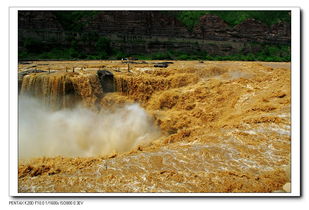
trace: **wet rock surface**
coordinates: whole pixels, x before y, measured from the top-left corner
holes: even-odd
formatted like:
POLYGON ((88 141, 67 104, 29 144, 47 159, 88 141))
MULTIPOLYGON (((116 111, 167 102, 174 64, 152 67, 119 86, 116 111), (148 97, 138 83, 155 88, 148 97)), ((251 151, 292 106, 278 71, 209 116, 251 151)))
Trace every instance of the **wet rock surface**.
POLYGON ((115 89, 114 84, 114 77, 113 73, 109 72, 111 71, 103 70, 98 70, 97 73, 99 79, 104 93, 113 92, 114 92, 115 89))
POLYGON ((155 64, 154 67, 165 68, 169 67, 168 66, 168 64, 166 63, 157 63, 159 64, 155 64))

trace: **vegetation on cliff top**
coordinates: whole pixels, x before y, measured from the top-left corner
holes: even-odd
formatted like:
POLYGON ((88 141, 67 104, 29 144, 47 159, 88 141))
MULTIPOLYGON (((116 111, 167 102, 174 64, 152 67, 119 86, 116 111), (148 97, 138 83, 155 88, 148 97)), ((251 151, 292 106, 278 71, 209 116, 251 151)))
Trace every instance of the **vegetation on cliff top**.
POLYGON ((235 26, 235 25, 239 24, 247 19, 252 18, 260 21, 265 24, 270 25, 275 24, 281 21, 290 22, 291 17, 290 16, 289 11, 217 11, 213 10, 215 11, 184 11, 174 12, 170 13, 172 14, 190 30, 192 30, 197 23, 199 22, 200 17, 206 14, 212 14, 216 15, 220 17, 227 23, 231 26, 235 26))
MULTIPOLYGON (((72 47, 66 48, 60 46, 52 48, 49 50, 37 52, 38 51, 23 51, 19 53, 19 60, 40 60, 44 59, 57 60, 78 60, 82 59, 91 60, 112 60, 119 59, 127 57, 135 57, 142 60, 215 60, 222 60, 257 61, 264 61, 287 62, 291 60, 290 51, 290 47, 283 45, 273 45, 265 44, 262 46, 260 51, 254 54, 252 53, 241 53, 225 56, 215 55, 211 55, 206 52, 201 51, 197 52, 190 52, 192 53, 177 51, 169 50, 167 51, 148 54, 131 54, 123 52, 123 51, 111 48, 111 44, 109 39, 101 37, 98 40, 95 45, 97 50, 87 53, 86 53, 78 48, 78 45, 72 45, 72 47)), ((28 49, 35 49, 35 43, 28 49)))

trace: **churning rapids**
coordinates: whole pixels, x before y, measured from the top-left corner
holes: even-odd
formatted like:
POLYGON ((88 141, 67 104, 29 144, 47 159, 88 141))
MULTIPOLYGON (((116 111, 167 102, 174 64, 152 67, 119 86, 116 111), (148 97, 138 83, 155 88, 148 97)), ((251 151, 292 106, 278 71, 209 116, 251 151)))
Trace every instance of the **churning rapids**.
POLYGON ((19 192, 288 192, 290 181, 290 99, 290 63, 236 62, 218 62, 174 61, 166 68, 155 68, 153 62, 133 62, 128 65, 120 61, 38 61, 19 64, 19 153, 18 186, 19 192))

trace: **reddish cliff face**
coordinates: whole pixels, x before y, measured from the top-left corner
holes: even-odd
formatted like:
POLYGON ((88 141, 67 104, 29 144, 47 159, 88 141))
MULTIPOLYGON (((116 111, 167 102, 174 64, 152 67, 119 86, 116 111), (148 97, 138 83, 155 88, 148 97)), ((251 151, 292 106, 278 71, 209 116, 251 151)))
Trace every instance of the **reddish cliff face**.
POLYGON ((215 15, 209 14, 205 15, 200 18, 199 24, 196 25, 194 29, 194 35, 196 38, 218 40, 227 40, 231 37, 229 33, 226 32, 230 30, 230 28, 227 23, 226 23, 219 17, 215 15))
POLYGON ((248 19, 243 22, 235 26, 234 29, 238 32, 244 36, 249 35, 261 35, 266 34, 269 32, 269 28, 264 24, 259 21, 258 21, 254 19, 248 19))
POLYGON ((289 23, 285 22, 282 22, 275 24, 271 26, 269 38, 272 42, 290 42, 291 38, 291 25, 289 23))
POLYGON ((57 19, 57 18, 52 12, 48 11, 23 11, 18 13, 18 35, 19 49, 21 49, 24 41, 29 39, 34 40, 43 44, 54 44, 63 43, 66 37, 64 29, 57 19))
POLYGON ((88 19, 85 28, 86 31, 95 31, 107 35, 134 35, 148 36, 150 37, 154 36, 175 37, 188 37, 189 33, 185 26, 179 22, 176 18, 172 17, 160 12, 156 11, 103 11, 89 21, 88 19))
POLYGON ((19 38, 20 44, 24 39, 31 38, 48 43, 62 45, 66 46, 70 44, 67 40, 76 39, 82 49, 87 53, 95 49, 95 41, 84 43, 78 40, 86 33, 93 32, 100 36, 108 37, 111 41, 112 47, 127 53, 151 53, 169 50, 187 52, 204 51, 211 55, 230 55, 236 53, 245 52, 249 53, 257 50, 247 46, 252 42, 272 44, 290 44, 291 28, 289 23, 282 22, 271 26, 266 25, 254 19, 249 19, 233 27, 230 26, 219 17, 212 14, 208 14, 201 17, 199 22, 191 31, 184 25, 174 17, 167 13, 156 11, 103 11, 89 18, 85 18, 79 21, 83 28, 78 32, 65 31, 54 14, 50 11, 23 11, 19 13, 19 38))
POLYGON ((58 31, 62 31, 64 30, 60 23, 58 21, 56 16, 54 15, 49 11, 23 11, 18 13, 18 29, 21 30, 41 30, 58 31))
POLYGON ((269 34, 269 27, 265 24, 261 23, 261 22, 254 19, 247 19, 247 20, 235 26, 234 29, 237 33, 236 33, 240 38, 245 39, 249 41, 262 42, 268 42, 267 37, 269 34))
POLYGON ((290 43, 290 26, 286 23, 277 24, 270 27, 254 19, 249 19, 232 28, 218 16, 211 14, 207 14, 201 17, 199 23, 194 28, 191 33, 185 26, 174 17, 158 11, 103 11, 91 19, 84 20, 85 22, 85 31, 94 31, 109 37, 121 39, 125 41, 130 40, 140 40, 156 38, 162 40, 176 38, 185 38, 205 40, 234 41, 245 41, 272 42, 272 37, 283 43, 290 43))
POLYGON ((204 26, 206 30, 212 29, 214 30, 223 31, 228 28, 228 24, 224 22, 221 18, 215 15, 209 14, 203 16, 200 18, 200 22, 199 25, 203 27, 204 26))
POLYGON ((291 35, 291 25, 286 22, 282 22, 272 25, 271 29, 271 33, 275 35, 289 38, 291 35))

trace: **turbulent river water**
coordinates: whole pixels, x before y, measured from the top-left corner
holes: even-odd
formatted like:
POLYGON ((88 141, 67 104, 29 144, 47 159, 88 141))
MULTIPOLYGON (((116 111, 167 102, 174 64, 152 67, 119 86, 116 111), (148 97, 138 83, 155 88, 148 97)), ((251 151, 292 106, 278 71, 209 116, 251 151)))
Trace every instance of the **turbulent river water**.
POLYGON ((47 72, 30 73, 20 78, 19 111, 19 181, 18 186, 19 192, 287 192, 285 185, 290 182, 290 148, 291 144, 290 125, 291 92, 290 87, 290 63, 236 62, 219 62, 175 61, 166 68, 155 68, 151 62, 137 62, 130 64, 130 68, 120 61, 60 61, 48 62, 39 61, 19 65, 19 73, 35 68, 47 72), (113 74, 112 90, 106 91, 104 81, 100 80, 96 72, 104 68, 113 74))

